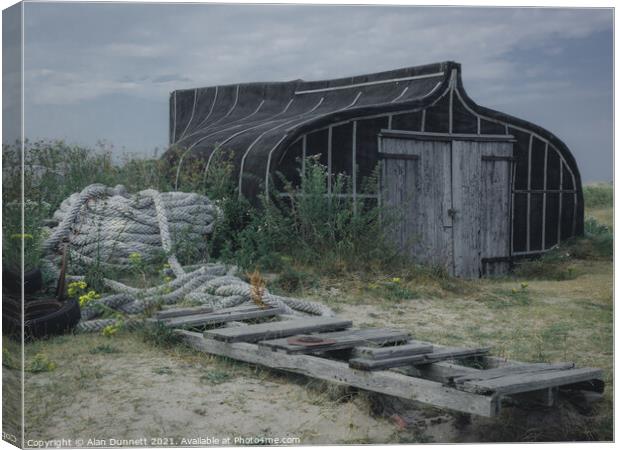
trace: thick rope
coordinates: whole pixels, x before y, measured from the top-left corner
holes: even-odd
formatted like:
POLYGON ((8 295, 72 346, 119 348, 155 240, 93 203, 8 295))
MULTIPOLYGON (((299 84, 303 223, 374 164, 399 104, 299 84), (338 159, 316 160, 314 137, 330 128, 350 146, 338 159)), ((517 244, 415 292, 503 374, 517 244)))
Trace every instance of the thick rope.
MULTIPOLYGON (((108 269, 125 270, 132 266, 133 255, 138 254, 147 261, 158 254, 165 253, 170 267, 163 272, 167 275, 173 275, 175 279, 144 289, 128 286, 116 280, 104 279, 104 286, 113 293, 91 302, 81 310, 82 319, 76 330, 84 332, 99 331, 108 326, 121 323, 119 319, 98 317, 107 311, 114 311, 130 315, 123 323, 129 327, 135 327, 138 322, 137 316, 162 305, 172 305, 185 301, 210 306, 216 310, 252 302, 251 285, 236 276, 237 267, 210 263, 182 267, 174 251, 177 240, 189 240, 199 246, 198 250, 206 250, 206 237, 211 231, 220 212, 206 197, 193 193, 172 192, 164 193, 149 189, 130 196, 122 185, 112 188, 99 184, 94 184, 64 200, 52 217, 59 222, 43 245, 45 255, 44 264, 49 271, 58 276, 60 244, 67 241, 72 264, 81 274, 94 265, 108 269)), ((266 304, 280 308, 287 314, 333 315, 333 310, 316 302, 273 295, 265 290, 261 300, 266 304)), ((83 280, 83 275, 67 275, 67 282, 83 280)))

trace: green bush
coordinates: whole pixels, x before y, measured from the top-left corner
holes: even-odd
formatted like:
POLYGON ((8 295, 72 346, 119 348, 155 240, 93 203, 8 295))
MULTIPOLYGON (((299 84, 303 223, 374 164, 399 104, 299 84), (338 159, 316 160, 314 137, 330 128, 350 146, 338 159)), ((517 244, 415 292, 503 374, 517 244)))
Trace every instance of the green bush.
MULTIPOLYGON (((300 290, 301 289, 311 287, 316 285, 316 280, 310 273, 296 269, 289 264, 286 263, 278 276, 273 283, 278 289, 288 293, 292 293, 300 290)), ((286 258, 282 258, 285 263, 288 262, 286 258)))
MULTIPOLYGON (((222 210, 222 215, 216 223, 213 234, 210 238, 210 253, 212 257, 235 263, 243 268, 282 271, 291 264, 314 267, 324 271, 361 270, 372 265, 393 264, 396 260, 397 252, 384 236, 382 222, 388 221, 389 214, 377 205, 361 199, 352 200, 351 178, 341 174, 332 177, 331 193, 328 188, 329 175, 326 168, 313 157, 307 158, 304 171, 300 170, 301 185, 295 186, 280 175, 284 189, 283 193, 271 192, 270 196, 261 196, 255 206, 240 195, 232 173, 233 167, 228 156, 222 156, 218 161, 212 162, 207 175, 207 193, 222 210)), ((364 181, 362 194, 376 194, 377 179, 375 174, 364 181)))
POLYGON ((613 258, 613 244, 614 240, 612 230, 607 226, 598 222, 595 218, 587 217, 584 223, 584 236, 573 239, 567 242, 568 250, 572 256, 578 259, 604 259, 608 260, 613 258))
POLYGON ((141 324, 137 328, 139 334, 142 338, 143 341, 157 347, 166 348, 173 347, 182 342, 182 338, 170 328, 160 322, 150 323, 146 322, 141 324))
POLYGON ((576 278, 577 274, 572 263, 571 254, 565 247, 558 247, 538 257, 517 262, 515 268, 515 273, 518 277, 532 279, 555 280, 566 280, 576 278))
POLYGON ((587 208, 613 208, 613 185, 610 183, 600 183, 598 184, 585 185, 583 188, 584 202, 587 208))

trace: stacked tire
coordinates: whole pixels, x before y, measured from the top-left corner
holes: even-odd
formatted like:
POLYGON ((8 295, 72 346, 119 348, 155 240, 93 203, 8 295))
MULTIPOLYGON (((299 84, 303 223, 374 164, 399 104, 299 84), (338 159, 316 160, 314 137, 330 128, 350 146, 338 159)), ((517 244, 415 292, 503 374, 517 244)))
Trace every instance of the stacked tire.
POLYGON ((3 274, 2 319, 3 333, 11 337, 21 339, 22 322, 24 329, 24 338, 28 340, 62 334, 72 330, 80 320, 80 310, 78 302, 74 299, 62 301, 39 294, 43 284, 40 270, 36 269, 24 273, 24 303, 22 316, 21 289, 22 285, 21 274, 4 269, 3 274))

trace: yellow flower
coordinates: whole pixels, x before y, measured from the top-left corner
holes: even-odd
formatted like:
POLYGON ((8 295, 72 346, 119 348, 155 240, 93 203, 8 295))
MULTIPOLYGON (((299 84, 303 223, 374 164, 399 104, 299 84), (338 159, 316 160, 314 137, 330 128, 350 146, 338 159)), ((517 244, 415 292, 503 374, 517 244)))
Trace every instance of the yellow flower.
POLYGON ((393 277, 391 280, 391 282, 395 283, 399 283, 401 282, 401 278, 397 277, 393 277))
POLYGON ((33 235, 31 234, 25 233, 27 234, 13 234, 11 237, 11 238, 16 239, 33 239, 33 235))
POLYGON ((130 253, 128 257, 131 263, 135 265, 137 265, 141 263, 142 259, 140 253, 136 252, 132 252, 134 253, 130 253))
POLYGON ((100 294, 96 293, 96 291, 92 290, 87 293, 79 297, 79 303, 81 307, 84 307, 89 305, 93 300, 101 298, 100 294))
POLYGON ((513 294, 516 294, 517 293, 517 289, 513 288, 512 291, 513 294))
POLYGON ((83 281, 76 281, 68 284, 68 287, 67 292, 70 297, 72 297, 78 294, 87 288, 87 283, 83 281))
POLYGON ((112 336, 118 331, 119 327, 118 325, 114 324, 113 325, 109 325, 103 328, 102 330, 102 334, 105 336, 110 337, 112 336))
POLYGON ((521 282, 521 289, 526 289, 528 287, 528 283, 523 282, 522 284, 521 282))

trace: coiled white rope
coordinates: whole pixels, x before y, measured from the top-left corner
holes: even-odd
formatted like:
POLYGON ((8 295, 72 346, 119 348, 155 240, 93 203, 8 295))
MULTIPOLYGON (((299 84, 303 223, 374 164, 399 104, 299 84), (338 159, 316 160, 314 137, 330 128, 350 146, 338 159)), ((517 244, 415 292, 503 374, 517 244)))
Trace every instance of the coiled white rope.
MULTIPOLYGON (((251 285, 236 276, 237 268, 220 264, 208 263, 183 267, 174 251, 180 240, 190 241, 196 251, 206 253, 207 236, 212 230, 220 211, 207 197, 192 193, 173 192, 163 193, 150 189, 130 196, 122 185, 112 188, 99 184, 93 184, 65 199, 52 217, 59 222, 43 245, 45 256, 44 263, 51 272, 58 275, 59 255, 62 243, 67 243, 70 259, 78 274, 66 277, 68 281, 82 280, 88 267, 95 264, 106 269, 126 270, 132 266, 132 259, 137 254, 146 261, 165 253, 175 278, 159 285, 143 289, 132 287, 111 279, 104 279, 104 286, 113 293, 90 303, 81 312, 82 318, 77 328, 81 331, 96 331, 117 323, 117 319, 101 319, 101 304, 108 309, 131 315, 142 314, 155 305, 172 305, 185 300, 219 309, 252 302, 251 285)), ((261 300, 266 304, 279 307, 289 314, 333 315, 332 310, 320 303, 274 295, 265 290, 261 300)), ((128 326, 135 326, 137 319, 131 318, 123 322, 128 326)))

